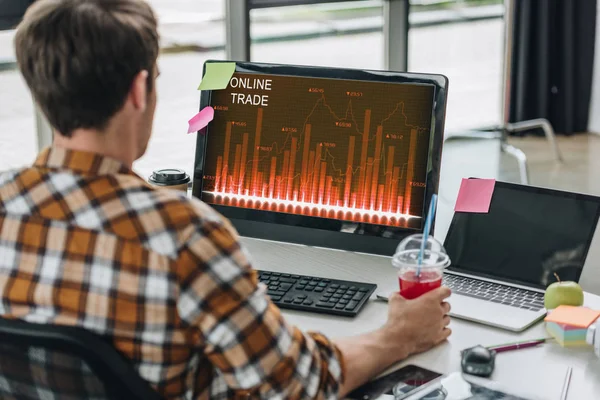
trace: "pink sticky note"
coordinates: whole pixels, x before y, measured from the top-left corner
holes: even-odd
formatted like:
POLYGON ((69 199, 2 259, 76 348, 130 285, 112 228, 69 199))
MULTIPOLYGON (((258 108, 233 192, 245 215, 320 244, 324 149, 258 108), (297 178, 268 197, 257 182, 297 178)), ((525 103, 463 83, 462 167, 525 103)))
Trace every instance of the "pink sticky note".
POLYGON ((188 134, 194 132, 198 131, 208 125, 208 123, 212 121, 214 117, 214 109, 208 105, 207 107, 203 108, 199 113, 189 120, 189 125, 188 134))
POLYGON ((495 185, 495 179, 463 179, 460 188, 454 210, 457 212, 482 213, 488 213, 495 185))

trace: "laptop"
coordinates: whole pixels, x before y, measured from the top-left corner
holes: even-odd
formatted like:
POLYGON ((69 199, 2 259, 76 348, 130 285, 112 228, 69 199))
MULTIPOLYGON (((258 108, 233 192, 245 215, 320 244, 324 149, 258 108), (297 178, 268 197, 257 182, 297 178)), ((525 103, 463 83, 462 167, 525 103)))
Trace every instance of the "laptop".
POLYGON ((451 266, 445 271, 444 284, 452 289, 453 293, 449 301, 452 307, 451 316, 517 332, 525 330, 545 316, 544 291, 548 286, 556 281, 555 273, 564 281, 579 281, 596 228, 600 212, 600 198, 587 195, 500 182, 496 183, 488 214, 455 212, 445 240, 444 246, 451 260, 451 266))

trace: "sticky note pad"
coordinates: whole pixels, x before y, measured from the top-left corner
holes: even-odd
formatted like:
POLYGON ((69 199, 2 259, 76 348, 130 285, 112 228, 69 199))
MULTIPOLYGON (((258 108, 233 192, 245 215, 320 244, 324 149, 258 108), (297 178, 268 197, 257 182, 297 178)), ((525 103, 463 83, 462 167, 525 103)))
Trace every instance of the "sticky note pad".
POLYGON ((213 62, 205 64, 205 73, 201 82, 197 90, 221 90, 227 88, 229 82, 235 71, 236 66, 235 62, 213 62))
POLYGON ((562 325, 567 325, 575 327, 587 329, 594 321, 600 317, 600 311, 595 311, 585 307, 567 306, 559 306, 545 318, 545 322, 553 322, 562 325))
POLYGON ((194 132, 198 131, 208 125, 208 123, 212 121, 214 117, 214 109, 209 106, 202 109, 201 111, 188 121, 189 125, 188 134, 194 132))
POLYGON ((564 347, 575 346, 582 346, 587 345, 586 339, 587 329, 577 328, 567 325, 562 325, 552 322, 546 322, 546 328, 548 332, 560 345, 564 347))
POLYGON ((455 212, 482 213, 488 213, 495 185, 495 179, 463 179, 459 191, 455 207, 455 212))

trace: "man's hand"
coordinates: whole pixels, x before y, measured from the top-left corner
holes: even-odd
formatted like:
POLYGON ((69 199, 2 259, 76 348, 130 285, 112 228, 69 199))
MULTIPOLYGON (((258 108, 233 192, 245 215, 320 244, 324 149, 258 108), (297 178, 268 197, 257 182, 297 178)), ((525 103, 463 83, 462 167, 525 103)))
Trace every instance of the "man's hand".
POLYGON ((336 344, 344 356, 346 367, 346 377, 339 391, 340 399, 346 396, 349 392, 373 377, 393 364, 413 354, 425 351, 442 342, 452 333, 448 327, 450 319, 447 315, 450 310, 450 305, 445 301, 451 294, 450 289, 443 287, 427 293, 414 300, 406 300, 395 292, 389 299, 389 312, 388 320, 384 326, 377 330, 360 336, 336 340, 336 344))
POLYGON ((451 335, 451 330, 447 327, 450 322, 449 312, 451 307, 445 300, 450 296, 451 292, 448 288, 442 287, 426 293, 414 300, 407 300, 397 293, 392 294, 389 299, 388 321, 383 328, 384 336, 388 339, 390 344, 397 343, 399 348, 389 350, 397 352, 398 361, 412 354, 423 352, 446 340, 451 335))

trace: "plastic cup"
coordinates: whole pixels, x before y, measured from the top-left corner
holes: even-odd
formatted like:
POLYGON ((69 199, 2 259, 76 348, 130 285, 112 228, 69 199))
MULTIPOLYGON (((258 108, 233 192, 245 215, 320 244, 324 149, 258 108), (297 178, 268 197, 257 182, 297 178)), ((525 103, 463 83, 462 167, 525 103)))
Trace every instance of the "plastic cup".
POLYGON ((437 240, 430 236, 427 241, 423 255, 421 264, 419 266, 419 256, 421 243, 423 239, 423 235, 411 235, 402 241, 392 259, 392 264, 398 271, 398 277, 400 290, 400 294, 407 299, 413 299, 418 297, 425 293, 440 287, 442 283, 443 271, 446 267, 450 265, 450 260, 443 247, 437 240))

